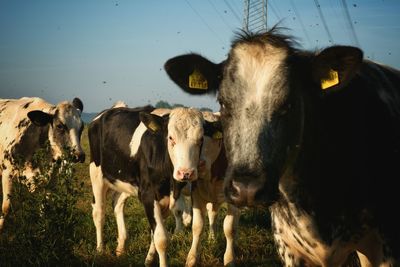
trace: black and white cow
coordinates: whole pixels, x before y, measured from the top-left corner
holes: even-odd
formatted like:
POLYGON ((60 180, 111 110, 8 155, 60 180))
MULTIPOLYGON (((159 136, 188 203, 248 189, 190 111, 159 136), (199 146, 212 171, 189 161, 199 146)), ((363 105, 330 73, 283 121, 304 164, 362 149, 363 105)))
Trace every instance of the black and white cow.
POLYGON ((179 188, 187 182, 196 180, 198 176, 197 170, 204 132, 203 126, 204 120, 200 111, 192 108, 176 108, 162 117, 152 113, 155 109, 150 106, 136 108, 113 108, 105 111, 92 122, 89 127, 89 138, 91 153, 90 173, 95 201, 93 205, 93 217, 97 235, 97 250, 102 252, 103 246, 102 230, 104 223, 105 201, 107 190, 111 189, 117 192, 113 202, 118 228, 118 241, 117 254, 123 253, 127 235, 124 222, 123 207, 126 198, 132 195, 137 195, 144 206, 145 212, 151 227, 152 237, 145 264, 149 265, 153 263, 156 252, 158 253, 160 266, 166 266, 167 231, 164 226, 164 220, 170 208, 174 207, 174 202, 179 196, 179 188))
POLYGON ((400 163, 400 74, 398 70, 363 59, 363 52, 358 48, 346 46, 332 46, 318 52, 303 51, 297 48, 291 38, 284 35, 275 28, 263 34, 241 34, 233 43, 228 57, 223 63, 215 64, 197 54, 187 54, 170 59, 165 63, 165 68, 171 79, 187 92, 195 94, 218 93, 228 164, 225 183, 225 197, 238 206, 250 206, 260 203, 270 206, 275 238, 281 258, 286 266, 341 266, 352 252, 357 252, 362 266, 400 266, 400 219, 396 212, 400 197, 396 184, 400 174, 398 167, 400 163))
POLYGON ((51 158, 55 160, 62 155, 64 148, 69 148, 72 153, 75 161, 83 162, 86 158, 80 144, 80 138, 84 126, 81 118, 81 114, 83 110, 83 104, 79 98, 73 99, 72 103, 66 101, 53 105, 40 98, 23 97, 19 99, 0 99, 0 176, 2 180, 2 191, 3 195, 2 208, 2 213, 0 217, 0 232, 3 227, 5 217, 9 211, 10 203, 10 196, 12 188, 12 179, 18 174, 18 170, 22 167, 22 175, 26 176, 28 182, 32 182, 32 179, 39 171, 38 167, 32 162, 32 157, 40 148, 44 148, 48 141, 51 148, 51 158), (19 164, 23 164, 23 166, 16 166, 19 164))

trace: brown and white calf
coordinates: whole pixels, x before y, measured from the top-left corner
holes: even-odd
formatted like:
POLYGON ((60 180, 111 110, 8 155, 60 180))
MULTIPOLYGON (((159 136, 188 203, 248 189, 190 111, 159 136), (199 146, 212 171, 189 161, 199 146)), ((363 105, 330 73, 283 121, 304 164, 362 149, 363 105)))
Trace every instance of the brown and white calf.
POLYGON ((89 125, 89 140, 91 152, 90 174, 94 196, 93 211, 93 217, 97 235, 97 250, 102 252, 103 246, 102 230, 104 225, 105 205, 106 192, 110 189, 115 191, 113 204, 118 227, 118 241, 117 254, 121 254, 124 250, 127 234, 124 221, 123 209, 126 198, 133 195, 138 197, 143 205, 151 228, 152 238, 145 264, 149 265, 154 262, 156 252, 158 253, 160 266, 166 266, 167 232, 164 225, 164 219, 168 214, 169 209, 174 206, 174 202, 179 196, 179 188, 187 182, 196 180, 198 176, 197 170, 203 138, 204 131, 203 126, 204 122, 202 114, 198 110, 190 108, 177 108, 165 113, 161 113, 150 106, 135 108, 129 108, 123 107, 106 110, 89 125), (159 116, 151 112, 165 115, 159 116))
MULTIPOLYGON (((209 231, 209 238, 214 240, 216 231, 217 231, 215 221, 220 207, 225 202, 223 189, 224 177, 227 165, 226 157, 222 139, 222 130, 216 131, 214 129, 220 129, 220 117, 219 113, 214 113, 203 110, 203 118, 212 126, 211 131, 205 128, 204 140, 200 157, 199 174, 199 178, 191 184, 190 194, 192 202, 186 201, 185 212, 188 213, 188 209, 192 209, 193 213, 192 230, 193 237, 191 248, 188 254, 186 262, 186 266, 195 266, 199 256, 199 244, 203 232, 204 220, 207 213, 210 226, 209 231)), ((226 239, 226 249, 224 255, 224 266, 234 265, 235 256, 234 255, 234 247, 235 233, 238 225, 239 211, 234 205, 227 204, 227 213, 224 220, 223 228, 226 239)), ((185 197, 182 193, 180 198, 185 197)))
POLYGON ((22 175, 26 176, 28 183, 32 181, 33 176, 39 172, 38 167, 32 162, 32 158, 35 153, 49 142, 51 149, 51 158, 48 160, 54 160, 58 158, 62 155, 64 148, 69 148, 73 155, 74 161, 84 162, 85 155, 81 147, 80 140, 81 134, 84 126, 81 117, 83 105, 80 99, 76 98, 71 102, 64 101, 56 105, 53 105, 40 98, 34 97, 24 97, 19 99, 0 99, 0 176, 2 180, 2 191, 3 195, 2 208, 2 213, 0 217, 0 230, 3 228, 4 220, 9 210, 10 204, 10 196, 12 188, 12 180, 22 168, 22 175))

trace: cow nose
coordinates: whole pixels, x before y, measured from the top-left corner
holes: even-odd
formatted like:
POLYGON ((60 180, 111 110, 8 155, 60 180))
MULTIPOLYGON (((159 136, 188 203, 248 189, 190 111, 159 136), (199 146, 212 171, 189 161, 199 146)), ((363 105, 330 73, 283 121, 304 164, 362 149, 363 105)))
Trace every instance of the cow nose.
POLYGON ((254 205, 258 198, 260 193, 263 188, 256 183, 250 183, 246 185, 240 182, 232 181, 226 185, 224 191, 226 200, 231 203, 238 207, 249 206, 249 207, 254 205))
POLYGON ((182 180, 183 181, 188 181, 192 180, 192 179, 194 175, 194 169, 192 168, 188 169, 179 169, 178 172, 178 178, 182 180))

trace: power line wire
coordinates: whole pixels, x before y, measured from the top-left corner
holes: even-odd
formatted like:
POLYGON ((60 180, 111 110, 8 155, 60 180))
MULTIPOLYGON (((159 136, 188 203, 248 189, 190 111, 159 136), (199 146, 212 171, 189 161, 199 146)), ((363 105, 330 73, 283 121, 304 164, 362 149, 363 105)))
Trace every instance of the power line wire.
POLYGON ((209 0, 208 0, 209 4, 213 7, 214 11, 217 13, 220 18, 225 24, 232 32, 234 31, 233 27, 230 26, 223 17, 212 2, 209 0))
MULTIPOLYGON (((342 15, 342 19, 339 19, 340 26, 342 29, 346 29, 348 35, 352 40, 352 34, 345 20, 347 20, 343 12, 342 15)), ((333 2, 333 0, 329 0, 331 10, 333 11, 333 15, 334 17, 339 18, 340 15, 338 13, 333 2)))
POLYGON ((309 36, 304 25, 300 16, 300 13, 298 11, 296 6, 295 5, 293 0, 290 0, 292 6, 296 16, 297 17, 300 24, 302 28, 303 32, 307 39, 310 46, 312 45, 310 44, 312 44, 309 36))
POLYGON ((341 1, 342 5, 342 9, 343 9, 348 22, 348 24, 350 28, 352 35, 354 39, 355 44, 359 47, 360 47, 359 42, 357 37, 356 32, 351 19, 350 13, 348 9, 347 4, 345 0, 343 0, 341 1))
POLYGON ((224 0, 225 4, 226 4, 233 14, 237 19, 240 24, 241 22, 240 18, 236 12, 229 3, 230 2, 228 2, 225 0, 224 0))
POLYGON ((328 36, 329 40, 329 42, 333 42, 333 40, 332 36, 330 32, 327 24, 321 9, 321 7, 318 1, 319 0, 314 0, 314 2, 316 6, 318 11, 323 24, 326 32, 328 36))
POLYGON ((267 1, 267 4, 272 11, 272 12, 273 13, 279 22, 281 19, 278 13, 272 4, 270 0, 268 3, 267 1))
MULTIPOLYGON (((242 13, 242 7, 240 7, 238 6, 238 2, 237 1, 233 3, 237 3, 232 6, 236 7, 234 8, 237 13, 238 14, 242 13)), ((237 0, 240 1, 242 3, 244 2, 241 0, 237 0)))
POLYGON ((193 11, 200 19, 205 25, 218 39, 221 43, 223 46, 224 44, 224 43, 220 37, 218 35, 204 19, 190 3, 188 0, 185 0, 186 2, 190 7, 193 11))

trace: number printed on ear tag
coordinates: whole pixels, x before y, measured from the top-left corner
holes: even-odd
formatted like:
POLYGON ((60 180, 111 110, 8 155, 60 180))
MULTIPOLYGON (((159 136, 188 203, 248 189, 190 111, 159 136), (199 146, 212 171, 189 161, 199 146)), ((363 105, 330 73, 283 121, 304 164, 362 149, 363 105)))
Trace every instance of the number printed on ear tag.
POLYGON ((207 90, 208 88, 208 82, 207 80, 199 70, 195 69, 191 75, 189 75, 189 88, 196 89, 207 90))
POLYGON ((336 85, 339 84, 339 79, 338 72, 332 69, 330 69, 329 72, 329 77, 326 79, 321 79, 321 88, 324 90, 336 85))

